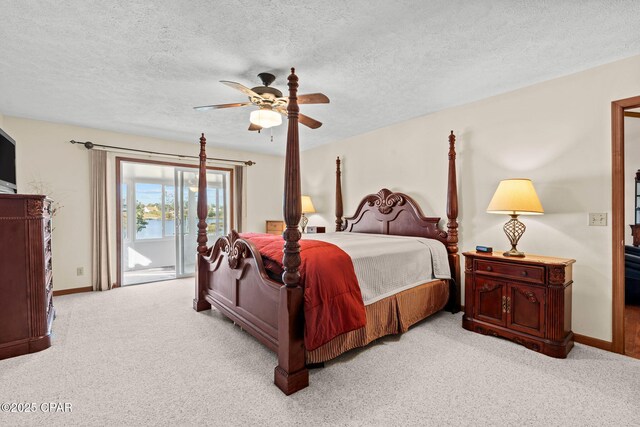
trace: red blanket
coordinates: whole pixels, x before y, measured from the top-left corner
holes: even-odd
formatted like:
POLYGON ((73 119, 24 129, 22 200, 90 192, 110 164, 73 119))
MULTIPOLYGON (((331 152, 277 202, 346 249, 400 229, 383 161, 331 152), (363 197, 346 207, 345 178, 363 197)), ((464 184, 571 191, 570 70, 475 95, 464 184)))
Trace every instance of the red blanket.
MULTIPOLYGON (((300 283, 304 288, 305 346, 308 351, 316 349, 339 335, 365 326, 366 318, 364 305, 352 262, 349 256, 337 246, 326 242, 302 239, 300 243, 301 264, 299 269, 301 277, 300 283)), ((284 242, 282 236, 256 233, 242 233, 241 237, 250 241, 256 246, 265 261, 277 264, 282 269, 283 246, 284 242)))

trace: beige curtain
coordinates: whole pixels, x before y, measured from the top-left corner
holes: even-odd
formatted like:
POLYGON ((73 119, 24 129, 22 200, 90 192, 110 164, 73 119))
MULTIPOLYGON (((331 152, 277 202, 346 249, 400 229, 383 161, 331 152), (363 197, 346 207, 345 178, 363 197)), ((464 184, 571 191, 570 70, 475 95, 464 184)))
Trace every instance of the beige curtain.
POLYGON ((92 242, 92 284, 94 291, 101 291, 111 289, 112 285, 111 274, 110 237, 108 220, 107 185, 107 152, 99 150, 91 150, 91 167, 92 171, 91 188, 92 242))
POLYGON ((234 166, 234 191, 235 213, 235 225, 234 229, 239 232, 243 232, 246 222, 246 172, 247 166, 234 166))

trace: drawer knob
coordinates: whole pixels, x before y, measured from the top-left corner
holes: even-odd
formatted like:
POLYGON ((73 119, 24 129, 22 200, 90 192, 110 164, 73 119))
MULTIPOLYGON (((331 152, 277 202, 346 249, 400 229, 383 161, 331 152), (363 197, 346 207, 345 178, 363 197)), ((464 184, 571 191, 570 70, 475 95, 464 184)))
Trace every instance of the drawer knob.
POLYGON ((486 270, 490 272, 494 270, 493 269, 491 266, 487 266, 486 269, 486 270))
POLYGON ((528 275, 527 271, 522 271, 521 274, 523 277, 529 276, 528 275))

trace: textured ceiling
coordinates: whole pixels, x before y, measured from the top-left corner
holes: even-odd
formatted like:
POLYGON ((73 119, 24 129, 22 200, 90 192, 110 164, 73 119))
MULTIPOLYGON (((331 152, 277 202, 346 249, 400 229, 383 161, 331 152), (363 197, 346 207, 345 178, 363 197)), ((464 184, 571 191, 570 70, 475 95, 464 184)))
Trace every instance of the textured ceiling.
POLYGON ((510 1, 398 0, 248 1, 175 0, 171 1, 100 0, 50 1, 0 0, 0 113, 175 140, 196 142, 200 131, 206 132, 209 142, 234 149, 283 154, 286 125, 274 129, 272 143, 268 129, 261 134, 247 132, 250 107, 202 112, 192 111, 192 106, 245 101, 245 95, 217 82, 230 79, 251 87, 258 85, 257 73, 267 71, 278 75, 274 86, 284 91, 288 67, 295 66, 300 78, 300 93, 322 92, 331 98, 331 105, 302 105, 302 112, 325 123, 317 131, 301 127, 301 142, 304 149, 370 131, 374 129, 640 53, 640 1, 510 1))

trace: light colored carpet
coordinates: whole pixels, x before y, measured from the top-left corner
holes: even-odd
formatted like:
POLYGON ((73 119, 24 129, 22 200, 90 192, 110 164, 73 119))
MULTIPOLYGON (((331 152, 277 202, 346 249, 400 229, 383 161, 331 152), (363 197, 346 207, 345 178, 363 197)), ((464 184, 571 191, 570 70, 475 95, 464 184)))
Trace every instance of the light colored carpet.
POLYGON ((123 286, 125 286, 162 281, 176 279, 176 271, 175 266, 169 266, 167 267, 153 268, 138 270, 127 271, 123 272, 123 286))
POLYGON ((70 295, 54 298, 59 315, 54 323, 54 346, 43 352, 0 361, 0 402, 71 402, 72 413, 0 413, 1 425, 279 425, 640 425, 640 361, 577 344, 567 360, 555 360, 504 340, 475 334, 461 329, 461 316, 441 313, 419 324, 400 337, 385 338, 363 350, 353 351, 311 373, 310 387, 287 398, 272 383, 276 356, 215 311, 197 313, 191 309, 193 278, 118 289, 106 292, 70 295))

